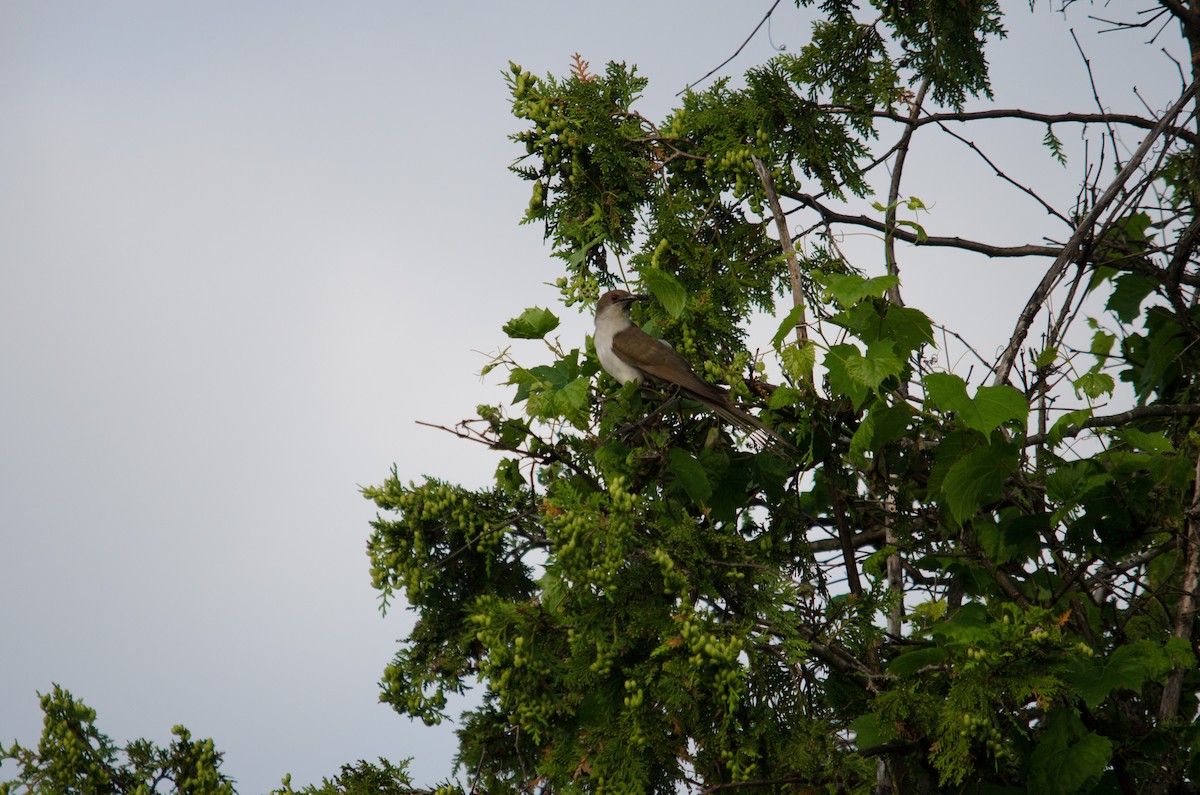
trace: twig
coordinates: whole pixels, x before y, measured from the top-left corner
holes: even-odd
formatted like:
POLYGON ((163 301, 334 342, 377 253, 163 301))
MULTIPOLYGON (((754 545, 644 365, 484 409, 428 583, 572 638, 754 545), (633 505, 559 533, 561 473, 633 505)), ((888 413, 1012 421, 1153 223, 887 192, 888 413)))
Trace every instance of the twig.
POLYGON ((1028 195, 1044 208, 1049 214, 1070 225, 1070 221, 1030 188, 1017 182, 997 167, 995 163, 972 141, 951 131, 944 123, 939 123, 939 127, 944 132, 963 143, 980 157, 988 166, 992 168, 996 176, 1007 182, 1028 195))
POLYGON ((766 13, 746 39, 742 43, 733 54, 711 70, 698 80, 685 86, 685 88, 676 93, 677 97, 682 95, 685 91, 690 90, 693 86, 703 82, 737 57, 768 20, 782 0, 775 0, 771 7, 766 13))
MULTIPOLYGON (((1086 55, 1077 37, 1073 28, 1069 32, 1080 56, 1084 63, 1097 109, 1103 114, 1105 109, 1099 96, 1090 60, 1086 55)), ((1106 120, 1105 125, 1108 132, 1115 158, 1118 165, 1120 164, 1120 158, 1117 146, 1117 139, 1115 131, 1111 123, 1106 120)))

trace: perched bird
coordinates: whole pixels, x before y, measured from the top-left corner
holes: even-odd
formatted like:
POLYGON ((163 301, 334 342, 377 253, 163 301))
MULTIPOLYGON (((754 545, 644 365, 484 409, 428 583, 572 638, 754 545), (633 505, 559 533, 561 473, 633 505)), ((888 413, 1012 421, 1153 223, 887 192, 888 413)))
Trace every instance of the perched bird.
POLYGON ((594 343, 600 362, 605 371, 622 383, 642 382, 648 377, 677 387, 683 394, 696 400, 721 417, 740 428, 761 442, 765 442, 764 436, 773 438, 791 449, 791 444, 772 429, 751 415, 735 406, 728 400, 725 390, 701 379, 683 358, 664 342, 654 338, 632 323, 630 316, 631 305, 636 301, 647 300, 646 296, 632 294, 623 290, 612 290, 600 297, 596 306, 594 343))

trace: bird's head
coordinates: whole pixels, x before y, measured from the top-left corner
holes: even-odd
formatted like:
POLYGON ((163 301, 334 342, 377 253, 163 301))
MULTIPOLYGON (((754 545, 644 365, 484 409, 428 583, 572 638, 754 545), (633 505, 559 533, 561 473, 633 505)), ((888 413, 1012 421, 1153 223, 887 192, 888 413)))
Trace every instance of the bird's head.
POLYGON ((610 291, 601 296, 597 302, 595 315, 599 316, 613 312, 623 313, 627 315, 633 302, 648 300, 648 296, 633 294, 627 291, 618 289, 610 291))

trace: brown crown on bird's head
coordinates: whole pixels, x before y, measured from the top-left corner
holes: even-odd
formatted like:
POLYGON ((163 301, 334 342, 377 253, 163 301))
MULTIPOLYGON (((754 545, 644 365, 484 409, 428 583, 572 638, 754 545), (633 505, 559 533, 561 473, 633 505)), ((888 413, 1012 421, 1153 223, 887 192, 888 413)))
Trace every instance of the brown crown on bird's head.
POLYGON ((647 300, 647 296, 637 294, 633 294, 625 290, 619 289, 608 291, 597 300, 597 311, 600 311, 609 306, 631 305, 633 302, 647 300))

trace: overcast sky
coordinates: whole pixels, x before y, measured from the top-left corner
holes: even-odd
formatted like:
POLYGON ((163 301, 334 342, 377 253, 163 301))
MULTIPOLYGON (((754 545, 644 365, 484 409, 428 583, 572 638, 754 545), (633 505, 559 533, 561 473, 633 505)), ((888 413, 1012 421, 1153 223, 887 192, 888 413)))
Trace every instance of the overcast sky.
MULTIPOLYGON (((0 742, 36 743, 42 722, 35 695, 57 682, 98 710, 100 728, 120 743, 142 735, 164 744, 174 723, 214 739, 243 795, 266 792, 289 770, 297 783, 315 782, 356 758, 412 758, 418 784, 450 773, 453 727, 425 728, 378 704, 378 678, 412 620, 402 608, 381 619, 363 551, 374 511, 357 489, 383 481, 394 462, 405 480, 428 474, 479 485, 496 465, 491 454, 413 422, 455 423, 483 401, 505 400, 495 377, 481 381, 482 353, 506 344, 499 326, 531 304, 552 305, 559 270, 542 245, 540 228, 517 225, 528 199, 528 185, 505 170, 516 154, 502 73, 511 59, 539 74, 564 73, 575 50, 599 69, 608 59, 635 62, 652 81, 641 110, 661 120, 678 90, 732 54, 772 2, 447 3, 353 2, 60 2, 6 0, 0 6, 0 640, 0 742)), ((995 350, 1044 263, 969 263, 923 256, 902 260, 908 301, 995 350)), ((993 49, 997 104, 1048 110, 1093 110, 1086 76, 1060 16, 1013 1, 1013 38, 993 49)), ((929 231, 957 233, 965 223, 1001 243, 1038 242, 1030 224, 1064 238, 1035 207, 1018 211, 972 187, 967 153, 917 146, 909 191, 935 207, 929 231)), ((1161 107, 1177 84, 1174 69, 1136 34, 1103 42, 1116 67, 1102 72, 1108 106, 1137 112, 1133 83, 1161 107)), ((991 144, 1010 168, 1070 197, 1078 175, 1027 157, 1045 130, 999 126, 991 144)), ((807 15, 784 2, 771 26, 770 41, 794 50, 806 43, 807 15)), ((772 52, 765 29, 725 71, 736 75, 772 52)), ((588 319, 567 318, 566 346, 583 346, 588 319)))

